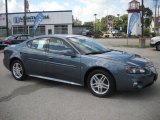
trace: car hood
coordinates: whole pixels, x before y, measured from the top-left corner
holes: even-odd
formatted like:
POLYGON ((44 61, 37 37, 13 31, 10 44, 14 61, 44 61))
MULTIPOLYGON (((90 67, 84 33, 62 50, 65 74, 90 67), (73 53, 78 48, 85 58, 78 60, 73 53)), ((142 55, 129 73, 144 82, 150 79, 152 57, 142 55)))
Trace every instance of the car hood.
POLYGON ((126 52, 122 51, 112 50, 112 51, 101 54, 99 54, 93 55, 96 57, 106 59, 111 59, 115 61, 122 62, 129 65, 140 66, 146 66, 147 64, 151 64, 151 61, 149 59, 143 58, 139 55, 135 54, 133 54, 126 52))

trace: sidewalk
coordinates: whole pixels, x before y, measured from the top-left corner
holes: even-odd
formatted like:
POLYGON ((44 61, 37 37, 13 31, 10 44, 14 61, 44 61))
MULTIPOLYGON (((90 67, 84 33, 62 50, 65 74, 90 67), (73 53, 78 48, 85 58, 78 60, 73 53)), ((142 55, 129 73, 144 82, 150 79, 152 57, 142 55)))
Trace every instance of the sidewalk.
MULTIPOLYGON (((108 46, 117 47, 123 46, 127 46, 127 40, 128 42, 128 46, 131 47, 138 47, 139 45, 139 38, 129 38, 131 39, 123 38, 113 38, 115 39, 111 38, 104 38, 106 39, 102 38, 100 39, 96 39, 96 40, 104 45, 108 46)), ((146 43, 145 41, 146 47, 148 47, 150 46, 150 38, 146 38, 146 43)))

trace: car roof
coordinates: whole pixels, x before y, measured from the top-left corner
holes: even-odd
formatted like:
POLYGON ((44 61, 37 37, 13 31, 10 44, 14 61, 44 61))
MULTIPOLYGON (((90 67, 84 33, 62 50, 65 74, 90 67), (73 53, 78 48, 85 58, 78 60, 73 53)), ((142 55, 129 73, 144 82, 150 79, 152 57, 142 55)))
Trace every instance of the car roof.
POLYGON ((28 34, 14 34, 16 35, 12 35, 15 36, 31 36, 28 34))
POLYGON ((83 35, 75 35, 61 34, 56 34, 54 35, 47 35, 35 36, 34 38, 48 37, 55 37, 62 38, 65 39, 63 38, 74 37, 79 37, 83 35))

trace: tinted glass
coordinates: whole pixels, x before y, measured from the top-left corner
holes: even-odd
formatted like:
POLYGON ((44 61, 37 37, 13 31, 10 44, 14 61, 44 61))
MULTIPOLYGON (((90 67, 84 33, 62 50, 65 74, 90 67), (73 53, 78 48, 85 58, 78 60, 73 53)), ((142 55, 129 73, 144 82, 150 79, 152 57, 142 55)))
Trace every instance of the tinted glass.
POLYGON ((95 52, 99 53, 109 51, 109 49, 108 49, 104 46, 98 43, 94 40, 86 37, 81 36, 79 37, 74 37, 68 38, 69 42, 72 44, 83 54, 94 53, 92 52, 97 53, 95 52))
POLYGON ((27 38, 27 36, 21 36, 17 37, 17 40, 26 40, 27 38))
POLYGON ((71 48, 68 43, 67 44, 64 40, 57 38, 51 38, 49 44, 49 51, 52 52, 58 53, 62 53, 69 49, 71 49, 71 48))
POLYGON ((36 39, 28 42, 27 45, 29 47, 35 49, 41 50, 45 50, 46 46, 47 38, 39 38, 41 39, 36 39))
POLYGON ((8 36, 10 37, 6 37, 4 40, 14 39, 16 37, 14 36, 8 36))

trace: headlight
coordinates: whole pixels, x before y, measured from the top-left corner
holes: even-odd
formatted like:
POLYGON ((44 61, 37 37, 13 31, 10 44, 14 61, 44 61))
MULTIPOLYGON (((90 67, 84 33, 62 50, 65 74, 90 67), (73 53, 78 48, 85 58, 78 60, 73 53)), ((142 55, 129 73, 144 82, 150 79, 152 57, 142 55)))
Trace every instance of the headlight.
POLYGON ((146 73, 146 70, 140 67, 126 66, 126 68, 125 68, 127 73, 130 74, 142 74, 146 73))

